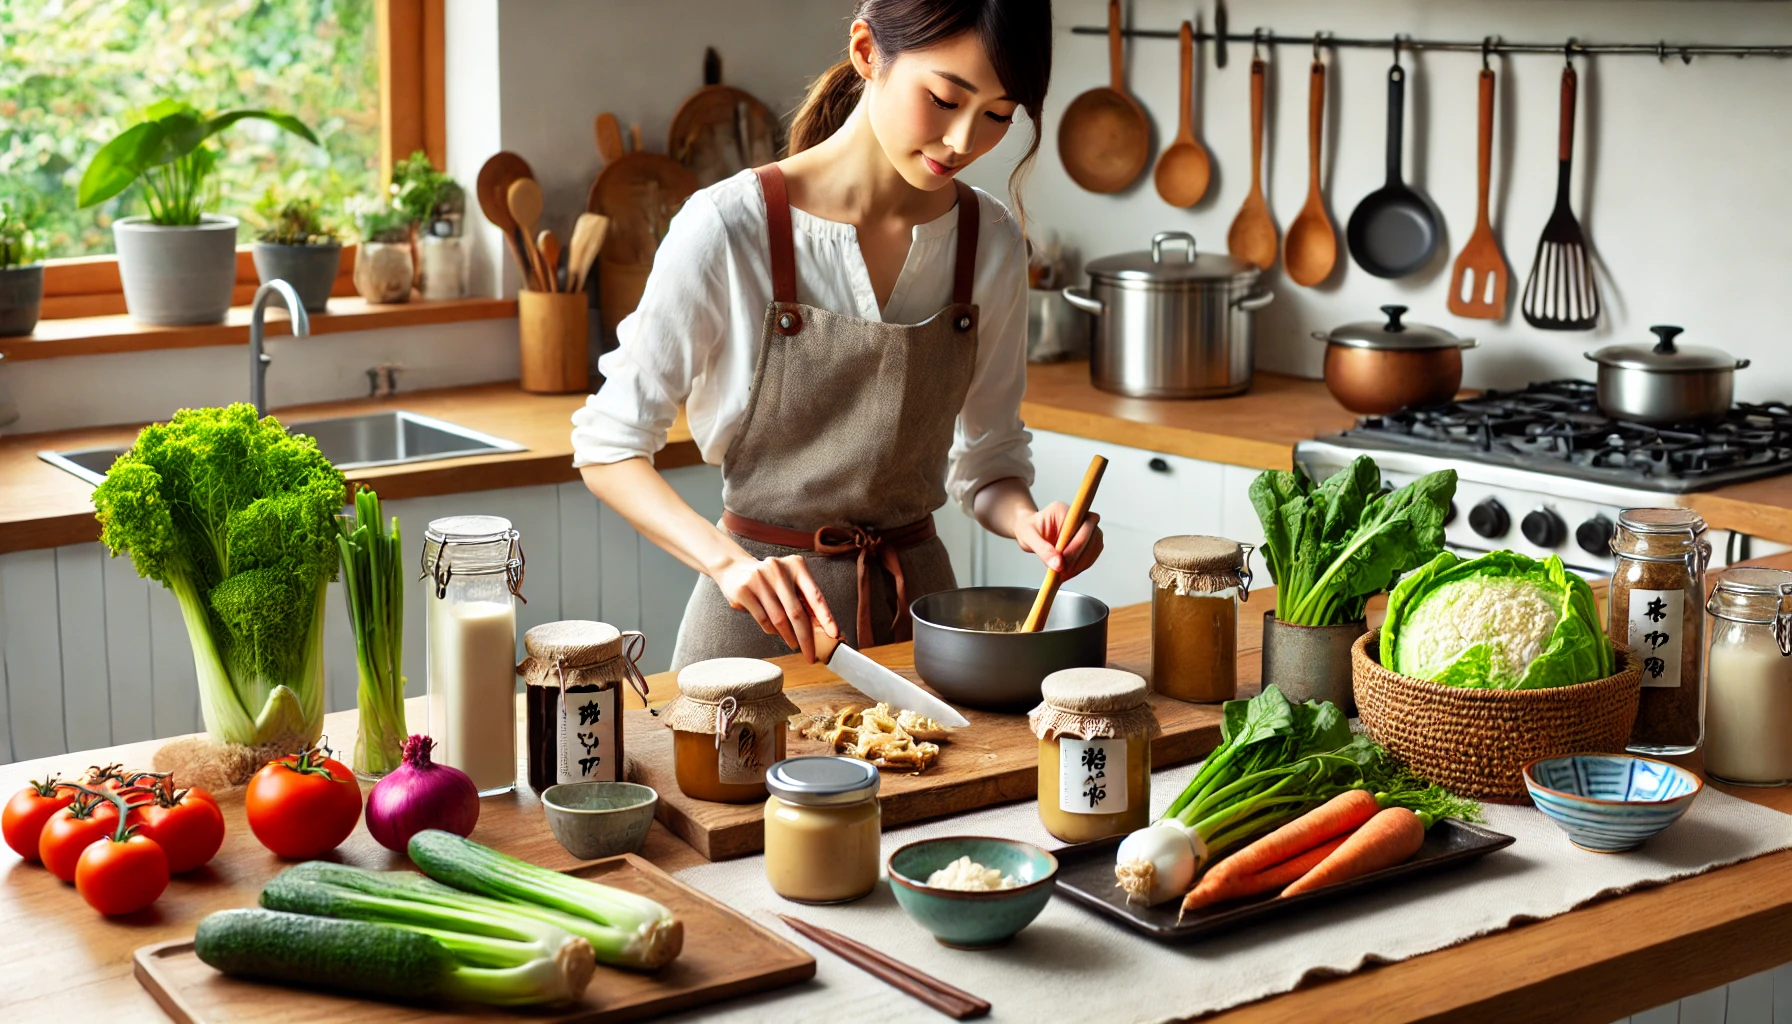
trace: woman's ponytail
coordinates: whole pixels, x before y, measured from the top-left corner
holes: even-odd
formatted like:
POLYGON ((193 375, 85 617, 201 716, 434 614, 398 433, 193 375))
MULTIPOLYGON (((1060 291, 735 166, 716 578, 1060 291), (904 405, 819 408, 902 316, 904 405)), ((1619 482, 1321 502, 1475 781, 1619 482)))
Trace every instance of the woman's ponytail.
POLYGON ((788 155, 799 153, 827 139, 842 127, 858 103, 862 91, 863 81, 849 59, 840 61, 812 83, 804 100, 794 115, 790 129, 788 155))

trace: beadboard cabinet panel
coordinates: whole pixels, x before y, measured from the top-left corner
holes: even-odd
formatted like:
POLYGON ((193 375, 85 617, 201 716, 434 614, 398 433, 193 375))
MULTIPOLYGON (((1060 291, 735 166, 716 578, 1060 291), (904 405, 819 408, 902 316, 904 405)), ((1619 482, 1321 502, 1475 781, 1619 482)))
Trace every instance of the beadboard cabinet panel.
POLYGON ((101 545, 91 545, 102 560, 105 609, 104 634, 112 743, 119 744, 154 738, 152 650, 150 621, 151 589, 161 590, 161 585, 138 576, 129 556, 111 557, 101 545))
MULTIPOLYGON (((9 763, 13 760, 12 749, 9 704, 9 680, 7 666, 7 624, 4 602, 0 600, 0 760, 9 763)), ((4 573, 4 564, 0 561, 0 574, 4 573)))
POLYGON ((66 748, 72 751, 112 745, 107 644, 102 642, 106 621, 104 587, 104 549, 92 543, 54 548, 57 578, 56 605, 62 676, 61 691, 66 748))
POLYGON ((23 759, 54 755, 67 752, 62 691, 63 683, 54 549, 44 549, 8 554, 4 573, 0 573, 0 615, 4 619, 8 682, 8 714, 13 757, 23 759))

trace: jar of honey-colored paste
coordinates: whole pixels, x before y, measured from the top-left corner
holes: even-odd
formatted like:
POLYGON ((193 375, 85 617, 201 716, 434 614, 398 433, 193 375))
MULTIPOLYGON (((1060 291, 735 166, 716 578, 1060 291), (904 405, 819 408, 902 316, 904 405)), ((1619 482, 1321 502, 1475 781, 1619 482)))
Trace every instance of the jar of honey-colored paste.
POLYGON ((1208 703, 1232 700, 1237 696, 1237 604, 1248 597, 1251 576, 1247 563, 1252 546, 1219 537, 1186 535, 1162 538, 1154 546, 1152 613, 1152 687, 1156 692, 1183 701, 1208 703))
POLYGON ((1072 668, 1049 674, 1041 684, 1043 702, 1029 713, 1029 722, 1039 742, 1038 771, 1038 803, 1041 820, 1049 833, 1066 843, 1083 843, 1134 831, 1149 824, 1150 742, 1161 730, 1147 699, 1148 688, 1144 679, 1135 673, 1110 668, 1072 668))
POLYGON ((787 720, 800 709, 783 694, 783 669, 762 659, 724 658, 689 664, 678 675, 679 696, 669 703, 660 717, 674 732, 675 779, 681 791, 694 798, 729 803, 750 803, 766 799, 766 769, 785 757, 787 720))
POLYGON ((878 769, 864 761, 836 756, 810 756, 785 759, 772 766, 766 781, 771 794, 765 804, 765 870, 772 889, 785 899, 808 903, 837 903, 857 899, 873 891, 878 880, 881 856, 881 812, 877 797, 880 781, 878 769))

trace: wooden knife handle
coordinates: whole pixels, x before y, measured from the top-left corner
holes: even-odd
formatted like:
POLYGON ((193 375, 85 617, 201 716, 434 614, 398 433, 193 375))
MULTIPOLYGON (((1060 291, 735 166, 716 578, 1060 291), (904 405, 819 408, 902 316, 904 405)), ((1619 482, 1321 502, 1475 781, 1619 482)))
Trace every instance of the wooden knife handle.
POLYGON ((822 627, 818 624, 813 627, 814 651, 816 663, 827 664, 842 641, 828 635, 822 627))

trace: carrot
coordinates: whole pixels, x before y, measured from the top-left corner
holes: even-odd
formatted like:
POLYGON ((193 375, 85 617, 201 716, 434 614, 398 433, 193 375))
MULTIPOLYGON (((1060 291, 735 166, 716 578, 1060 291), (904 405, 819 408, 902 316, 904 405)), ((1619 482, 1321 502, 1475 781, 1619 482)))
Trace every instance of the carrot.
POLYGON ((1204 906, 1254 895, 1279 889, 1299 879, 1315 867, 1346 841, 1349 836, 1338 836, 1279 864, 1272 865, 1264 871, 1243 875, 1210 871, 1184 898, 1178 917, 1204 906))
POLYGON ((1405 808, 1391 807, 1381 811, 1354 833, 1336 850, 1305 875, 1284 889, 1280 896, 1287 897, 1345 881, 1402 862, 1417 852, 1424 842, 1425 828, 1418 815, 1405 808))
POLYGON ((1318 807, 1284 825, 1215 865, 1203 880, 1204 884, 1215 875, 1251 876, 1268 870, 1334 838, 1354 831, 1374 817, 1380 809, 1375 796, 1367 790, 1353 789, 1340 794, 1318 807))

